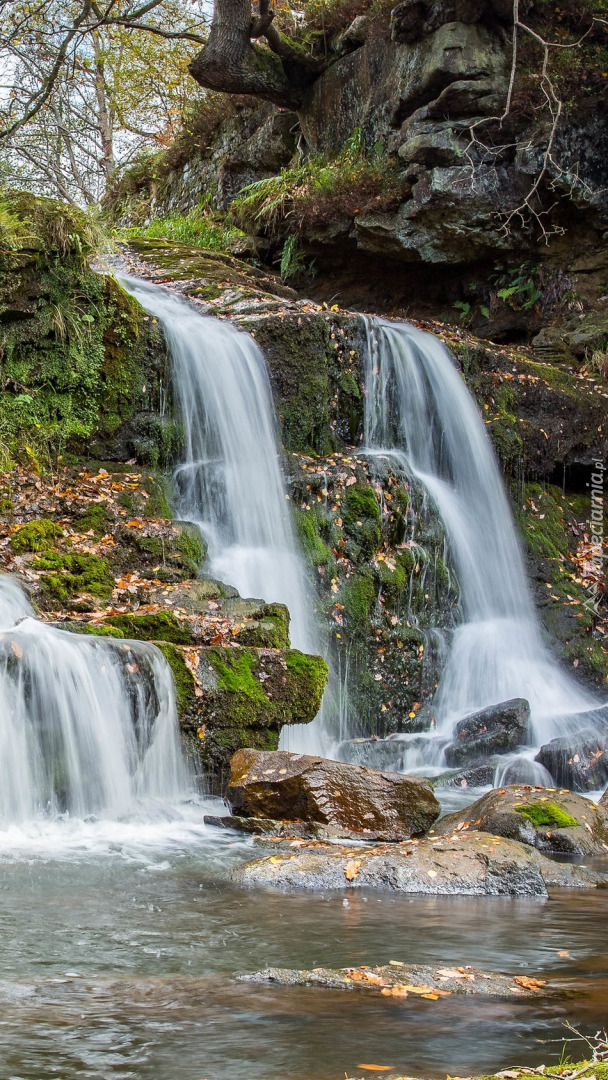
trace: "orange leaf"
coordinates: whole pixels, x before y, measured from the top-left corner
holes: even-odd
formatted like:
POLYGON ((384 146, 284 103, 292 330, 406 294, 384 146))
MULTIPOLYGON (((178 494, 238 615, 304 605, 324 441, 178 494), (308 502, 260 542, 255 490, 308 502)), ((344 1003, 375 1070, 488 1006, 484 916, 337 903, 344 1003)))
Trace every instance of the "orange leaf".
POLYGON ((389 1071, 395 1067, 391 1066, 372 1064, 359 1064, 355 1067, 362 1069, 368 1070, 383 1071, 389 1071))
POLYGON ((360 861, 351 860, 344 866, 344 873, 347 880, 350 881, 354 880, 357 877, 359 869, 361 865, 360 861))
POLYGON ((17 642, 13 641, 11 643, 11 648, 16 657, 20 659, 23 655, 23 651, 20 645, 17 642))

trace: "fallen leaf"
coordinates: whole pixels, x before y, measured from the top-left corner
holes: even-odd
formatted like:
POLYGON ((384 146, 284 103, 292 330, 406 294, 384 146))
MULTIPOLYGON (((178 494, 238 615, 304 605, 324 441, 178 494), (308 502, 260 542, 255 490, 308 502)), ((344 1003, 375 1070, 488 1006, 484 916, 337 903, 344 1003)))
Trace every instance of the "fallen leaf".
POLYGON ((351 860, 347 862, 344 868, 344 874, 347 880, 350 881, 354 880, 357 877, 359 869, 361 865, 360 861, 351 860))
POLYGON ((23 651, 20 645, 17 642, 13 641, 11 643, 11 648, 13 652, 18 659, 21 659, 23 655, 23 651))
POLYGON ((368 1070, 383 1071, 389 1071, 395 1067, 391 1066, 372 1064, 359 1064, 355 1067, 362 1069, 368 1070))

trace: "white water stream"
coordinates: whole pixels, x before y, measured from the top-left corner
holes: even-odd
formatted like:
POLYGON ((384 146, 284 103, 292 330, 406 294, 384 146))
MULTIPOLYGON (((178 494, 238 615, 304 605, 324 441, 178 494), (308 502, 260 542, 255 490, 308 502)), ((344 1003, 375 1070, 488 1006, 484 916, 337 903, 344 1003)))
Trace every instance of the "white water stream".
POLYGON ((155 804, 178 799, 187 790, 187 777, 181 758, 171 672, 161 653, 148 643, 116 641, 66 632, 38 622, 23 592, 12 578, 0 575, 0 828, 29 822, 43 815, 53 820, 59 816, 82 819, 95 814, 113 821, 134 814, 151 813, 155 804))
MULTIPOLYGON (((286 604, 291 615, 290 632, 292 647, 316 654, 322 650, 313 615, 314 595, 298 545, 280 467, 280 451, 274 406, 264 356, 251 336, 216 318, 201 315, 192 304, 156 285, 131 277, 121 277, 121 283, 162 325, 171 356, 174 380, 185 437, 185 461, 176 468, 174 478, 178 496, 177 515, 198 525, 208 542, 209 573, 237 588, 241 595, 286 604)), ((303 752, 328 754, 328 743, 323 734, 322 717, 310 724, 284 728, 281 746, 303 752)))
POLYGON ((449 354, 438 339, 406 324, 367 318, 365 425, 365 453, 372 453, 419 481, 434 501, 445 528, 460 588, 464 622, 456 631, 433 703, 438 719, 438 734, 451 735, 454 722, 473 711, 518 696, 530 701, 533 745, 591 726, 600 703, 560 669, 543 642, 524 567, 522 554, 495 455, 474 401, 449 354))

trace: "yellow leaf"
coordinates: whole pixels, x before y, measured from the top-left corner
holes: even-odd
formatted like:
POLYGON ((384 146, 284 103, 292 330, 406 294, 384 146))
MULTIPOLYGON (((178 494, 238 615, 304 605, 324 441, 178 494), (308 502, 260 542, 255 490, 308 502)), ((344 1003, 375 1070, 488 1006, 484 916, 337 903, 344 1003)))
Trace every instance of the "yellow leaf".
POLYGON ((395 1067, 391 1066, 372 1064, 359 1064, 355 1067, 362 1069, 368 1070, 383 1071, 389 1071, 395 1067))
POLYGON ((344 866, 344 873, 347 880, 350 881, 354 880, 358 874, 359 869, 361 865, 360 861, 351 860, 344 866))

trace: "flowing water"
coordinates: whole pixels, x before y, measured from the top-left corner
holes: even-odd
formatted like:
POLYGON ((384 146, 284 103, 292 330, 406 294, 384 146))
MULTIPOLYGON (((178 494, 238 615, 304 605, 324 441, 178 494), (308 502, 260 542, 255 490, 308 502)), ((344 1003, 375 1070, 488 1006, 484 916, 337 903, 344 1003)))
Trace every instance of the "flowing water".
MULTIPOLYGON (((121 283, 161 322, 171 356, 174 383, 185 433, 184 461, 174 470, 178 515, 199 525, 209 545, 209 572, 237 588, 241 595, 287 604, 291 618, 290 631, 292 646, 315 654, 324 650, 313 616, 314 592, 309 582, 295 534, 280 466, 280 452, 274 406, 264 356, 250 335, 234 329, 229 323, 201 315, 193 305, 159 286, 131 277, 121 277, 121 283)), ((312 753, 328 753, 322 716, 312 724, 285 728, 284 746, 312 753)))
MULTIPOLYGON (((463 621, 454 634, 433 704, 440 736, 450 736, 455 722, 472 711, 515 697, 527 698, 531 707, 531 736, 535 747, 557 736, 572 734, 599 721, 602 704, 563 672, 544 645, 526 576, 521 550, 494 452, 473 399, 446 349, 437 339, 406 324, 368 318, 365 383, 365 450, 423 484, 437 508, 445 528, 460 589, 463 621)), ((527 780, 544 782, 530 754, 521 764, 527 780)), ((441 760, 441 739, 434 754, 429 745, 430 760, 441 760)))
POLYGON ((180 798, 187 786, 187 777, 181 758, 171 673, 161 653, 152 645, 136 642, 117 642, 65 632, 38 622, 18 585, 4 574, 0 578, 0 827, 30 821, 40 814, 66 814, 80 819, 92 814, 115 818, 139 811, 147 801, 180 798))

